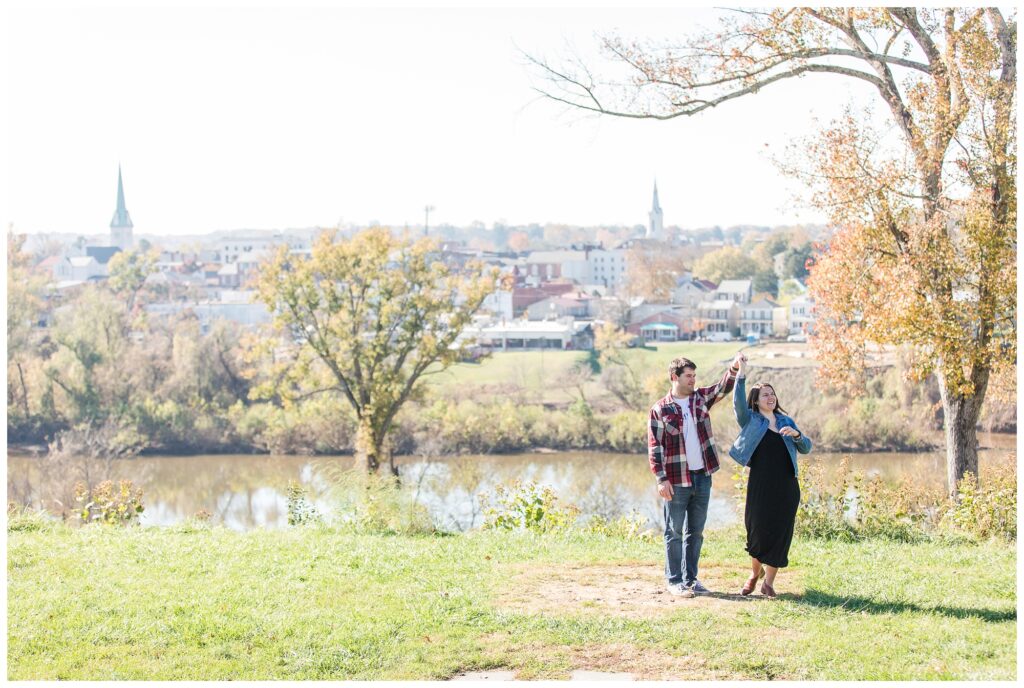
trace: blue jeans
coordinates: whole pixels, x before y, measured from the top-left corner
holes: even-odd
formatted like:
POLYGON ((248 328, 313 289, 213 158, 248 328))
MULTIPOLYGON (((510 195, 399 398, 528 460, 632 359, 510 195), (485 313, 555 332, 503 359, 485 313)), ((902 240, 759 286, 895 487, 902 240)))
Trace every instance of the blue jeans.
POLYGON ((666 577, 669 584, 683 583, 688 586, 697 579, 699 558, 703 539, 703 531, 708 511, 712 483, 711 476, 700 473, 691 474, 693 487, 673 486, 673 495, 671 500, 663 500, 665 527, 664 535, 666 550, 666 577))

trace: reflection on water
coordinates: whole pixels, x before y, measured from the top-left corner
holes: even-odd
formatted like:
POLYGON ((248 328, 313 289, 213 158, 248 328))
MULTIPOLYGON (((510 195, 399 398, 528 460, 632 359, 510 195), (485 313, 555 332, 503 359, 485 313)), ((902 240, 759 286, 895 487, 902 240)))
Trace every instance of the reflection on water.
MULTIPOLYGON (((518 479, 552 487, 562 501, 577 505, 585 515, 612 517, 635 510, 655 525, 661 523, 661 506, 645 456, 586 452, 568 452, 552 454, 486 455, 427 460, 406 456, 400 462, 404 490, 428 508, 436 524, 445 530, 465 530, 481 524, 480 494, 518 479)), ((355 465, 351 457, 306 457, 251 455, 214 455, 187 457, 147 457, 115 462, 115 478, 129 478, 145 490, 142 525, 172 525, 205 510, 215 522, 237 530, 281 527, 287 524, 287 488, 290 482, 301 483, 318 511, 332 513, 331 475, 355 465)), ((945 476, 944 454, 936 452, 915 454, 885 453, 851 455, 851 468, 892 481, 907 476, 928 484, 944 485, 945 476)), ((737 466, 727 457, 722 470, 715 474, 707 527, 711 528, 737 522, 740 518, 731 476, 737 466)), ((8 498, 24 501, 26 491, 38 497, 39 477, 32 457, 8 455, 8 498)), ((1015 451, 1015 436, 982 435, 981 465, 1015 451)), ((835 471, 843 455, 822 453, 800 458, 822 464, 827 475, 835 471)))

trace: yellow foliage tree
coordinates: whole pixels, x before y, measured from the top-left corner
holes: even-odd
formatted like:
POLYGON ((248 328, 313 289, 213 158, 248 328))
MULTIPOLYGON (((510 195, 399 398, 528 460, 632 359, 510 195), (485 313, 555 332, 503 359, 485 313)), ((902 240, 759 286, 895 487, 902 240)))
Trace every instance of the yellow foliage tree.
POLYGON ((387 229, 377 227, 359 233, 347 240, 338 240, 335 232, 324 232, 316 241, 310 258, 294 257, 285 246, 259 271, 258 296, 275 313, 275 322, 296 346, 294 375, 307 378, 315 361, 324 365, 331 385, 324 389, 338 392, 352 405, 358 420, 356 451, 369 472, 376 472, 385 460, 394 474, 398 472, 386 442, 398 411, 415 393, 428 368, 445 369, 465 355, 467 344, 456 341, 486 296, 496 288, 497 272, 474 263, 457 272, 442 261, 435 241, 427 238, 414 242, 393 237, 387 229))

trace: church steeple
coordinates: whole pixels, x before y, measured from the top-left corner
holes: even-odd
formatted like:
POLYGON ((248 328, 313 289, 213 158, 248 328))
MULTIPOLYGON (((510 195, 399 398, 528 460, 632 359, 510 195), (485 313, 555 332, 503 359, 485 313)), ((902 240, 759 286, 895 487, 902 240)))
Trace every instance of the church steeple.
POLYGON ((133 242, 133 224, 126 208, 121 169, 119 164, 118 177, 117 206, 110 224, 111 245, 118 246, 123 250, 131 249, 133 242))
POLYGON ((646 234, 646 238, 655 239, 662 239, 663 229, 663 212, 659 203, 657 185, 655 179, 654 186, 652 208, 649 214, 650 222, 646 234))

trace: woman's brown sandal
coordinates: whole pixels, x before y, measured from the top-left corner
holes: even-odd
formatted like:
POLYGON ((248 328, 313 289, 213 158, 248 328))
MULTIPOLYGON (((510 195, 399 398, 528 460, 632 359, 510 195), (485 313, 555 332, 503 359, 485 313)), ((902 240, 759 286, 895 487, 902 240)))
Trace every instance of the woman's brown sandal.
POLYGON ((756 577, 751 576, 741 590, 741 595, 746 596, 751 595, 756 587, 757 580, 765 577, 765 570, 763 566, 761 566, 759 575, 756 577))
POLYGON ((762 595, 768 598, 776 598, 777 595, 773 587, 767 584, 768 583, 763 583, 761 589, 762 595))

